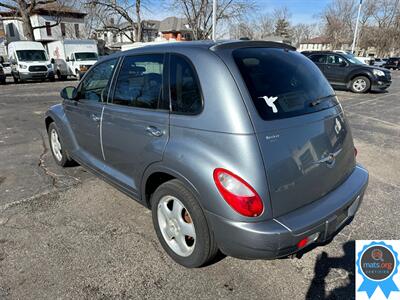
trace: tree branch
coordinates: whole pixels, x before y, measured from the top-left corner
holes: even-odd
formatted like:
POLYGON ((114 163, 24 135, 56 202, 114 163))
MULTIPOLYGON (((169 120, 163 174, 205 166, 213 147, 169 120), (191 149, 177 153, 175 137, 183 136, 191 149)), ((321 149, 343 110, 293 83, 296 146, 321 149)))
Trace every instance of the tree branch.
POLYGON ((0 2, 0 7, 3 7, 13 11, 17 11, 19 9, 15 6, 14 6, 4 3, 0 2))

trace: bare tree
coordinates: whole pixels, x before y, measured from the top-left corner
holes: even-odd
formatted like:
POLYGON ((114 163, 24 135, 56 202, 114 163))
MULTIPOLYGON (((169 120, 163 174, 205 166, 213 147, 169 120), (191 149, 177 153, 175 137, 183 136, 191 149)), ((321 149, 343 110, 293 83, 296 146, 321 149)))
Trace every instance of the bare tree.
POLYGON ((312 38, 313 36, 317 34, 315 28, 319 28, 317 24, 306 24, 301 23, 294 25, 291 29, 293 41, 293 45, 297 47, 299 46, 302 41, 308 40, 312 38))
MULTIPOLYGON (((188 24, 193 31, 193 36, 195 40, 209 39, 212 31, 212 0, 193 0, 189 1, 185 0, 173 0, 173 8, 183 14, 187 20, 188 24)), ((240 23, 241 18, 252 8, 254 7, 254 1, 238 0, 219 0, 217 10, 217 22, 228 21, 232 23, 237 20, 240 23)))
MULTIPOLYGON (((399 29, 399 21, 400 16, 399 9, 399 0, 375 0, 373 1, 364 1, 359 25, 360 30, 357 38, 359 46, 363 48, 374 47, 377 49, 378 55, 388 55, 390 50, 393 51, 400 48, 399 41, 400 30, 399 29)), ((333 0, 327 7, 322 16, 325 27, 325 35, 332 41, 332 45, 335 49, 343 43, 348 43, 352 41, 356 23, 356 19, 359 0, 333 0)))
MULTIPOLYGON (((24 35, 28 40, 34 40, 34 30, 48 27, 48 25, 33 26, 30 18, 35 12, 37 10, 44 5, 52 3, 57 3, 61 6, 63 5, 63 1, 59 0, 0 0, 0 7, 6 8, 10 12, 16 15, 13 17, 20 19, 22 23, 24 35)), ((55 23, 51 24, 50 27, 58 26, 59 22, 59 19, 56 12, 53 15, 57 17, 55 23)))
MULTIPOLYGON (((141 13, 143 4, 143 1, 139 0, 131 1, 127 0, 123 1, 109 0, 88 0, 87 5, 94 7, 102 7, 115 14, 130 24, 129 26, 135 31, 135 41, 142 41, 143 38, 142 33, 143 29, 141 17, 141 13), (130 13, 134 11, 134 14, 130 13), (132 17, 133 14, 136 17, 132 17), (134 4, 131 3, 134 2, 134 4)), ((129 35, 126 35, 126 28, 122 28, 122 29, 117 26, 115 26, 114 30, 118 30, 124 34, 130 39, 129 35)))

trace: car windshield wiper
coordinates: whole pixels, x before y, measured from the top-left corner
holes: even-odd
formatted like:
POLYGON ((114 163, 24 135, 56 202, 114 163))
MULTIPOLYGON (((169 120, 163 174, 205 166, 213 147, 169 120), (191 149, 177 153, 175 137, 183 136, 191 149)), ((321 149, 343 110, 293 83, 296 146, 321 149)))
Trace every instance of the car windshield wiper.
POLYGON ((336 95, 330 95, 326 96, 318 98, 315 100, 309 103, 309 106, 313 107, 318 105, 322 102, 326 100, 335 96, 336 95))

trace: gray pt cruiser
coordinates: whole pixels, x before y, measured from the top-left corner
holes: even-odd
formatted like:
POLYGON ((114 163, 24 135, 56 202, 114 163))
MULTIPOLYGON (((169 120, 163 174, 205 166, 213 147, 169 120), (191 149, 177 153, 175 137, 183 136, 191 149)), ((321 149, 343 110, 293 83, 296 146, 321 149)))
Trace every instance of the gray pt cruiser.
POLYGON ((275 259, 306 251, 316 245, 329 242, 344 226, 350 223, 359 207, 368 183, 368 172, 356 162, 356 152, 348 122, 332 88, 314 63, 290 46, 278 43, 249 41, 214 42, 206 41, 149 46, 112 55, 98 62, 83 78, 77 88, 67 87, 61 91, 63 102, 50 108, 46 114, 45 121, 52 152, 56 162, 62 166, 77 162, 151 210, 155 230, 163 248, 177 262, 187 267, 198 267, 209 263, 219 251, 226 255, 246 259, 275 259))

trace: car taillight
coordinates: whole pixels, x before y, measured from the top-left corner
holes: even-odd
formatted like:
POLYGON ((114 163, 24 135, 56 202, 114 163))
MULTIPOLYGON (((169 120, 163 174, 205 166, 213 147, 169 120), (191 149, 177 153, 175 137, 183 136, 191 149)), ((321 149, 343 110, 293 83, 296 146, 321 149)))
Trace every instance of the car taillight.
POLYGON ((220 168, 216 168, 213 173, 214 181, 219 191, 224 199, 234 210, 242 215, 250 217, 256 217, 260 215, 263 211, 263 204, 261 199, 257 193, 248 183, 238 176, 227 170, 220 168))
POLYGON ((355 157, 357 157, 358 151, 356 147, 354 147, 354 153, 355 157))

